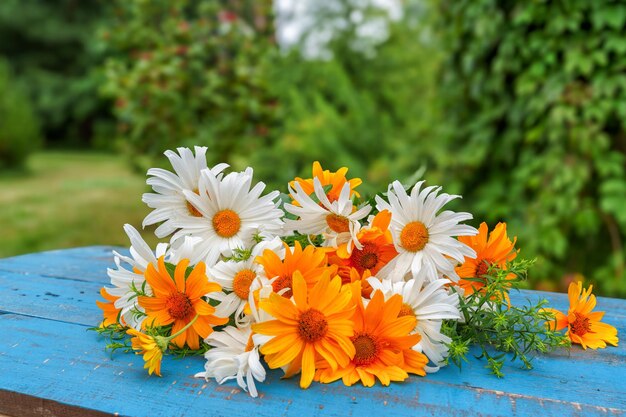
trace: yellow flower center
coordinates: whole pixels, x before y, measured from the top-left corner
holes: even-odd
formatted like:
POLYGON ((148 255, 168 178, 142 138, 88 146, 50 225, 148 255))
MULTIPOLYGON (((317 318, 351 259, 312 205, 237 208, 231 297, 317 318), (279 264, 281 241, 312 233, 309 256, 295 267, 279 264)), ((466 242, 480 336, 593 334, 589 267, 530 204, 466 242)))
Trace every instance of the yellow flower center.
MULTIPOLYGON (((188 210, 190 215, 196 217, 202 217, 202 214, 188 201, 186 201, 186 206, 188 210)), ((199 191, 197 189, 192 191, 194 192, 194 193, 199 195, 199 191)))
POLYGON ((399 312, 398 317, 411 316, 416 317, 415 313, 413 309, 409 304, 405 303, 403 303, 399 312))
POLYGON ((187 318, 193 311, 193 307, 191 302, 188 296, 184 293, 180 292, 176 292, 171 294, 166 300, 166 307, 171 317, 176 320, 182 320, 187 318))
POLYGON ((419 221, 407 223, 401 232, 400 236, 400 240, 402 247, 411 252, 416 252, 420 251, 425 247, 429 240, 429 232, 425 225, 419 221))
POLYGON ((570 331, 578 336, 582 336, 590 331, 590 323, 589 318, 578 313, 575 313, 576 318, 574 322, 570 324, 570 331))
POLYGON ((255 272, 249 269, 243 269, 236 274, 233 280, 233 292, 240 298, 247 301, 249 294, 251 285, 256 276, 255 272))
POLYGON ((311 308, 300 314, 298 322, 298 331, 301 338, 306 342, 313 343, 319 340, 325 336, 328 330, 328 323, 324 314, 316 309, 311 308))
POLYGON ((341 216, 333 213, 326 215, 326 221, 328 225, 331 230, 337 233, 349 232, 349 221, 347 217, 341 216))
POLYGON ((217 212, 214 216, 212 220, 213 227, 217 235, 224 238, 229 238, 233 236, 240 230, 241 226, 241 220, 238 214, 233 211, 229 209, 225 209, 217 212))
POLYGON ((380 343, 374 338, 371 335, 363 333, 356 336, 351 339, 356 351, 353 361, 356 366, 365 366, 369 365, 376 360, 380 352, 380 343))

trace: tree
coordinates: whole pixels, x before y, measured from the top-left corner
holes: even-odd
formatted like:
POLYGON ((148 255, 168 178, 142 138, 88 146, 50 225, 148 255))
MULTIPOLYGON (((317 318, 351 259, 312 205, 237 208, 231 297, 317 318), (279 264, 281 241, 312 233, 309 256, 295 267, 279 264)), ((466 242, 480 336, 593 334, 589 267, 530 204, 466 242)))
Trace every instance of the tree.
POLYGON ((53 2, 34 0, 3 0, 0 4, 0 54, 8 59, 16 76, 16 81, 22 85, 32 102, 46 138, 51 144, 61 145, 66 144, 78 145, 91 142, 98 130, 106 129, 110 116, 108 103, 98 96, 98 86, 103 80, 97 67, 104 57, 95 36, 98 26, 107 19, 109 6, 107 0, 93 0, 88 2, 77 0, 60 0, 53 2))

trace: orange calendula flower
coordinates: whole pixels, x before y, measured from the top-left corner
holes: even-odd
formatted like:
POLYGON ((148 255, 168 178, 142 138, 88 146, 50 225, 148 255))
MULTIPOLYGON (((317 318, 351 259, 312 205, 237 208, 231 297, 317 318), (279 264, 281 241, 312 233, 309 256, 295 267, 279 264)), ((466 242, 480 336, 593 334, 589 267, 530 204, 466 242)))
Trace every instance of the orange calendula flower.
MULTIPOLYGON (((360 194, 354 190, 358 185, 362 184, 362 180, 360 178, 346 179, 347 167, 343 167, 335 172, 331 172, 328 170, 323 170, 319 162, 315 161, 312 168, 312 173, 314 178, 318 178, 322 186, 332 186, 326 193, 331 203, 338 200, 342 189, 347 181, 350 185, 350 196, 360 197, 360 194)), ((314 194, 314 182, 313 178, 309 179, 303 179, 299 177, 289 183, 292 188, 297 181, 301 186, 304 192, 308 195, 314 194)), ((292 204, 298 204, 294 200, 292 204)))
POLYGON ((361 229, 357 234, 357 238, 362 247, 359 249, 352 240, 350 242, 340 245, 334 255, 330 257, 330 262, 339 265, 339 274, 346 283, 351 281, 351 271, 355 270, 362 278, 365 272, 375 276, 381 268, 391 261, 398 253, 394 246, 391 233, 388 229, 391 221, 391 213, 387 210, 383 210, 376 215, 372 220, 369 226, 361 229))
POLYGON ((341 379, 345 385, 350 386, 359 381, 365 386, 369 387, 374 385, 376 377, 385 386, 389 385, 391 381, 402 381, 408 378, 408 373, 424 376, 425 372, 424 368, 428 361, 425 355, 411 349, 422 339, 419 334, 410 335, 416 324, 416 319, 414 315, 399 316, 403 305, 403 301, 401 295, 394 295, 385 302, 383 293, 379 291, 375 292, 370 302, 364 307, 360 293, 360 283, 352 284, 352 291, 357 307, 353 318, 354 334, 351 339, 356 354, 347 366, 338 367, 326 362, 317 373, 316 377, 320 382, 328 383, 341 379))
POLYGON ((186 344, 192 349, 199 349, 199 338, 205 338, 213 331, 212 326, 226 324, 229 319, 214 316, 215 308, 202 299, 206 294, 222 290, 219 285, 208 281, 205 270, 205 264, 201 262, 195 266, 189 276, 185 278, 189 260, 183 259, 176 266, 173 280, 167 270, 162 256, 158 260, 158 270, 150 263, 145 272, 146 280, 152 289, 155 296, 138 296, 138 303, 145 309, 147 317, 143 324, 151 326, 165 326, 173 323, 171 334, 176 334, 188 324, 194 320, 195 316, 200 316, 186 330, 175 337, 172 341, 177 347, 182 347, 186 344))
POLYGON ((308 290, 306 281, 299 272, 294 273, 293 282, 293 301, 272 292, 267 299, 260 300, 259 307, 276 319, 251 325, 255 333, 274 337, 260 348, 260 352, 265 355, 265 359, 270 368, 274 369, 284 366, 288 366, 284 377, 289 377, 301 371, 300 387, 306 388, 310 385, 314 377, 318 360, 322 358, 334 368, 347 366, 355 353, 354 345, 349 341, 354 332, 351 319, 355 308, 349 286, 342 286, 339 276, 332 278, 326 270, 312 289, 308 290))
POLYGON ((292 282, 294 273, 298 271, 302 274, 309 288, 313 287, 323 272, 328 269, 331 275, 335 275, 336 271, 336 266, 329 268, 327 265, 327 259, 326 250, 314 247, 313 245, 308 246, 303 250, 299 242, 295 242, 293 249, 285 244, 285 257, 282 261, 279 256, 272 250, 265 250, 262 255, 257 257, 255 261, 264 267, 265 274, 271 281, 275 293, 287 289, 282 295, 289 299, 292 295, 292 282))
POLYGON ((558 330, 567 328, 567 334, 572 342, 579 344, 585 349, 588 347, 592 349, 605 348, 607 343, 617 347, 618 344, 617 329, 610 325, 601 322, 605 312, 592 312, 596 305, 596 298, 592 293, 593 286, 589 286, 588 289, 584 290, 581 282, 572 282, 568 289, 568 294, 570 305, 567 316, 556 309, 544 309, 551 312, 555 315, 555 320, 552 324, 553 329, 558 330))
POLYGON ((137 354, 142 354, 145 363, 143 368, 148 369, 149 374, 155 373, 156 375, 161 376, 160 370, 161 368, 161 363, 163 355, 163 348, 159 345, 154 337, 143 333, 131 328, 127 330, 127 333, 132 336, 131 341, 133 350, 135 350, 137 354))
POLYGON ((492 232, 489 234, 487 225, 484 221, 478 229, 479 233, 475 236, 459 236, 459 241, 469 246, 476 251, 477 257, 474 259, 466 257, 464 263, 455 269, 460 278, 457 285, 464 289, 465 295, 469 295, 483 287, 484 283, 474 280, 476 278, 482 278, 487 272, 491 265, 495 265, 505 270, 507 262, 512 261, 518 255, 515 249, 516 237, 511 241, 507 235, 506 228, 506 223, 498 223, 492 232))
POLYGON ((99 327, 108 327, 106 326, 117 324, 119 315, 121 309, 115 308, 115 301, 119 299, 119 297, 114 296, 108 293, 104 287, 100 291, 101 296, 108 302, 104 302, 97 300, 96 302, 97 306, 103 311, 103 321, 99 327))
POLYGON ((342 282, 345 284, 351 283, 353 284, 359 282, 360 286, 361 295, 363 298, 370 299, 373 289, 371 285, 367 279, 371 277, 371 273, 367 269, 363 274, 359 274, 356 269, 352 268, 350 271, 350 276, 347 282, 342 277, 342 282))

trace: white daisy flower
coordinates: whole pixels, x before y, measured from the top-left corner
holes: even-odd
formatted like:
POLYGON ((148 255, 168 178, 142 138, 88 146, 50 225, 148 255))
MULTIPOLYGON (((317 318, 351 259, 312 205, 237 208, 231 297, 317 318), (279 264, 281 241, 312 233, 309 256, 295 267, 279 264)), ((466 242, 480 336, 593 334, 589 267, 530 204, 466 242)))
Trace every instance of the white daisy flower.
POLYGON ((253 397, 258 397, 255 380, 261 382, 265 380, 266 372, 260 360, 258 349, 253 343, 251 327, 239 328, 229 326, 220 331, 216 331, 210 334, 204 341, 214 347, 205 353, 206 363, 204 372, 197 373, 194 377, 201 377, 206 379, 213 378, 220 384, 232 379, 236 379, 238 385, 253 397))
POLYGON ((262 254, 264 250, 271 250, 279 254, 284 253, 285 248, 280 238, 276 237, 269 241, 263 241, 254 246, 248 259, 239 262, 230 260, 228 261, 220 261, 213 267, 208 269, 207 274, 211 280, 216 282, 221 285, 222 289, 229 292, 227 295, 224 291, 212 294, 213 299, 220 301, 216 308, 215 315, 222 317, 228 317, 235 313, 235 321, 238 326, 247 325, 250 321, 251 317, 244 315, 244 309, 248 301, 251 290, 255 281, 259 275, 263 273, 263 266, 255 262, 256 257, 262 254))
MULTIPOLYGON (((185 236, 184 238, 173 242, 168 249, 166 255, 168 263, 176 264, 180 263, 184 259, 188 260, 196 258, 198 244, 202 242, 202 239, 198 237, 185 236)), ((191 263, 190 261, 189 266, 195 266, 198 262, 191 263)))
POLYGON ((379 277, 388 278, 393 271, 393 277, 404 277, 406 272, 411 271, 414 276, 421 269, 426 268, 428 277, 437 277, 439 272, 456 282, 459 278, 455 272, 453 260, 462 263, 466 257, 475 258, 476 252, 453 237, 458 236, 473 236, 479 232, 474 227, 458 223, 472 218, 472 214, 464 212, 440 211, 446 204, 460 196, 443 193, 439 194, 441 187, 430 186, 420 190, 424 181, 418 182, 413 188, 409 196, 399 181, 395 181, 388 187, 388 203, 379 196, 375 196, 378 210, 390 210, 392 217, 390 228, 398 255, 378 273, 379 277))
POLYGON ((387 279, 381 280, 375 277, 367 278, 374 291, 382 291, 386 300, 395 294, 401 294, 404 303, 400 315, 412 315, 416 317, 417 323, 414 332, 420 334, 422 340, 413 348, 424 353, 435 366, 426 368, 430 372, 435 372, 443 365, 443 361, 448 355, 448 348, 445 344, 452 342, 449 337, 441 333, 442 320, 447 319, 459 320, 461 316, 459 309, 459 298, 457 294, 449 294, 444 287, 450 281, 446 279, 438 279, 430 280, 426 278, 427 270, 421 270, 415 277, 406 281, 393 282, 387 279))
MULTIPOLYGON (((331 203, 322 186, 319 179, 314 177, 314 193, 320 203, 314 201, 302 188, 298 182, 294 183, 294 187, 288 186, 293 199, 300 205, 284 204, 285 210, 298 217, 298 220, 286 220, 286 228, 304 234, 323 235, 325 239, 324 246, 337 247, 344 243, 353 242, 358 249, 362 248, 357 238, 357 234, 360 228, 360 220, 366 217, 371 210, 371 206, 367 205, 357 210, 353 205, 350 195, 350 183, 345 183, 337 200, 331 203)), ((349 249, 353 245, 348 245, 349 249)))
POLYGON ((120 315, 128 325, 139 330, 144 317, 143 310, 137 303, 137 290, 144 290, 148 295, 152 293, 149 285, 145 282, 144 273, 148 265, 152 264, 156 267, 158 257, 165 255, 167 248, 167 244, 158 244, 155 254, 135 228, 126 223, 124 229, 130 240, 130 257, 124 256, 113 250, 116 269, 106 269, 114 288, 106 288, 107 293, 120 298, 115 301, 115 307, 121 310, 120 315), (129 269, 125 268, 123 264, 129 265, 129 269))
POLYGON ((249 168, 245 172, 228 174, 222 178, 209 169, 203 170, 199 181, 199 193, 184 189, 184 196, 202 216, 181 218, 177 219, 174 224, 179 229, 172 237, 173 242, 185 236, 199 237, 203 240, 195 246, 195 255, 191 262, 202 260, 210 267, 214 266, 222 255, 229 256, 235 248, 242 249, 253 245, 255 233, 267 236, 281 235, 283 223, 282 219, 283 213, 275 201, 280 192, 274 191, 262 197, 260 196, 266 185, 260 181, 251 189, 253 169, 249 168))
MULTIPOLYGON (((168 149, 164 154, 170 161, 175 173, 159 168, 152 168, 148 170, 148 177, 147 184, 153 188, 154 193, 144 193, 141 200, 154 210, 143 221, 142 227, 163 222, 155 231, 156 236, 162 238, 176 232, 176 218, 198 217, 202 216, 186 199, 183 190, 198 193, 198 185, 201 171, 208 168, 206 157, 207 147, 201 147, 195 146, 195 156, 189 148, 177 148, 178 154, 168 149)), ((216 176, 229 165, 222 163, 210 169, 216 176)))

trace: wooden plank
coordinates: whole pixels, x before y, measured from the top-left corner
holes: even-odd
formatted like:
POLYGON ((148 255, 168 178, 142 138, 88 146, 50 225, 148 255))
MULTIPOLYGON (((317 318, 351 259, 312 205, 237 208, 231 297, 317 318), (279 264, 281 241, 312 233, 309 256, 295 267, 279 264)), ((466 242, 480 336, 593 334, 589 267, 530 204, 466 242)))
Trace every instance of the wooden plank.
MULTIPOLYGON (((203 358, 197 357, 181 359, 165 358, 162 378, 146 376, 140 356, 116 353, 112 358, 103 350, 103 343, 95 333, 86 331, 86 325, 96 325, 102 315, 95 305, 98 288, 109 281, 104 270, 113 263, 109 247, 72 249, 66 258, 61 251, 0 260, 0 307, 6 314, 0 315, 0 370, 11 370, 0 373, 0 412, 12 415, 88 415, 99 412, 149 416, 236 415, 251 413, 258 415, 370 415, 378 413, 403 416, 436 415, 607 415, 626 415, 626 350, 623 346, 594 351, 578 348, 536 358, 534 371, 526 371, 510 365, 505 366, 506 378, 498 379, 490 375, 483 362, 472 358, 461 371, 451 366, 425 378, 412 377, 407 382, 382 388, 345 387, 339 383, 327 385, 314 384, 309 390, 299 390, 297 379, 279 380, 281 372, 271 371, 266 382, 258 385, 262 398, 254 399, 241 392, 233 382, 223 386, 192 378, 193 373, 203 370, 203 358), (27 266, 28 274, 2 272, 20 267, 27 266), (27 405, 27 410, 16 406, 27 405)), ((605 320, 618 328, 621 336, 626 333, 626 300, 599 298, 598 308, 607 312, 605 320)), ((566 295, 523 291, 512 295, 513 304, 519 304, 526 298, 546 297, 558 309, 567 309, 566 295)))
MULTIPOLYGON (((7 391, 0 388, 0 409, 14 417, 24 416, 35 417, 104 417, 109 416, 112 414, 83 408, 33 396, 7 391)), ((10 417, 9 415, 0 414, 0 417, 10 417)))
POLYGON ((102 319, 102 313, 95 304, 95 299, 101 299, 99 292, 103 284, 94 282, 86 282, 73 279, 64 279, 33 274, 27 276, 10 272, 0 272, 0 312, 13 313, 92 326, 98 324, 102 319))
POLYGON ((114 267, 112 249, 126 255, 128 251, 122 248, 107 246, 94 246, 91 247, 57 250, 0 259, 0 271, 11 272, 26 275, 39 275, 103 283, 107 281, 106 267, 114 267))
MULTIPOLYGON (((0 317, 0 333, 7 336, 0 341, 0 369, 11 369, 0 374, 0 408, 7 400, 7 392, 19 393, 80 408, 132 416, 148 415, 152 416, 235 415, 250 413, 261 416, 292 415, 326 415, 335 416, 376 414, 404 416, 437 415, 538 415, 542 416, 583 415, 624 415, 626 411, 626 388, 619 381, 624 381, 624 366, 616 366, 607 354, 602 361, 587 361, 584 355, 575 359, 564 353, 543 358, 536 362, 536 369, 528 372, 510 366, 504 379, 498 379, 488 374, 483 363, 472 359, 462 371, 449 367, 425 378, 412 377, 408 382, 369 389, 360 386, 346 387, 339 383, 325 385, 315 384, 308 390, 299 389, 297 379, 280 380, 280 371, 271 371, 266 382, 259 384, 260 398, 254 399, 241 392, 234 384, 221 385, 192 378, 195 372, 202 370, 203 358, 189 357, 182 360, 168 357, 164 360, 162 378, 148 376, 142 368, 142 357, 130 354, 117 354, 112 358, 104 352, 98 336, 79 325, 8 314, 0 317)), ((0 412, 12 412, 1 407, 0 412)))

